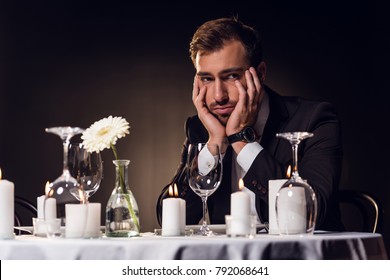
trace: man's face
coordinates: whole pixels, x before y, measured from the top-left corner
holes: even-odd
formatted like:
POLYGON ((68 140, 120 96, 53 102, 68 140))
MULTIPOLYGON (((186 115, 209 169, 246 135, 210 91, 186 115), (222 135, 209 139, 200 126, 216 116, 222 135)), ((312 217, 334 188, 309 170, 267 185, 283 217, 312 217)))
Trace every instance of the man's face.
POLYGON ((197 75, 200 81, 200 86, 206 86, 206 105, 212 114, 216 116, 222 124, 226 125, 228 119, 235 107, 238 101, 239 93, 234 81, 239 79, 246 89, 245 71, 250 67, 247 62, 243 45, 237 41, 231 41, 220 50, 210 53, 201 54, 197 53, 195 66, 196 64, 197 75))

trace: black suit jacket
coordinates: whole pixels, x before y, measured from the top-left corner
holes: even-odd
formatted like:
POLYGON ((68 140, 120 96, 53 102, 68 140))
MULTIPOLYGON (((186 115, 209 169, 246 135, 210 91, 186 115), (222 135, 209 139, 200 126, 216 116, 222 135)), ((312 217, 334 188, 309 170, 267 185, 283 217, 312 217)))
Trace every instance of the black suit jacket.
MULTIPOLYGON (((300 175, 312 186, 317 196, 318 204, 318 216, 316 228, 327 230, 342 230, 340 215, 336 196, 340 177, 342 161, 342 151, 340 127, 337 115, 333 106, 326 102, 316 102, 297 97, 281 96, 266 87, 269 98, 270 113, 261 140, 261 144, 264 149, 256 158, 243 179, 246 187, 256 194, 256 208, 261 221, 268 221, 268 180, 285 178, 288 165, 292 164, 292 153, 291 146, 287 140, 276 138, 276 133, 281 132, 306 131, 314 133, 314 136, 303 141, 299 146, 298 166, 300 175)), ((161 225, 162 201, 167 195, 167 189, 170 184, 177 183, 179 190, 180 196, 186 200, 187 206, 186 213, 187 217, 186 224, 197 224, 202 217, 202 208, 201 199, 188 186, 186 170, 187 150, 189 143, 208 142, 208 133, 196 115, 187 119, 185 126, 186 138, 183 145, 180 164, 171 183, 164 188, 157 202, 157 217, 161 225)), ((220 186, 213 195, 208 198, 208 206, 210 221, 215 224, 225 224, 224 216, 230 212, 231 176, 232 155, 233 150, 229 146, 223 161, 223 179, 220 186)))

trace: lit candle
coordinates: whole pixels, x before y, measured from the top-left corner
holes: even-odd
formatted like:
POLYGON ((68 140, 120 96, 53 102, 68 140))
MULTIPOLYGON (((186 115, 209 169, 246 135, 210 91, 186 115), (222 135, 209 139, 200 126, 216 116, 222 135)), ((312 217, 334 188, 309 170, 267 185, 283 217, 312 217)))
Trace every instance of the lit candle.
POLYGON ((56 199, 51 197, 47 197, 49 193, 50 189, 50 183, 48 180, 45 187, 45 193, 46 195, 39 196, 37 199, 37 218, 40 219, 55 219, 57 216, 56 211, 56 199))
POLYGON ((2 174, 0 168, 0 239, 14 239, 14 228, 13 230, 14 224, 14 183, 7 180, 2 180, 2 174))
POLYGON ((231 216, 238 217, 244 217, 250 215, 251 211, 250 210, 250 195, 242 190, 244 188, 244 184, 242 179, 240 179, 239 182, 239 191, 235 192, 231 194, 231 216))
POLYGON ((169 195, 170 197, 163 200, 162 229, 162 235, 167 236, 176 236, 183 235, 185 231, 186 204, 185 200, 178 198, 178 194, 177 185, 175 184, 173 190, 172 186, 169 186, 169 195))
POLYGON ((235 192, 231 194, 231 219, 229 233, 233 236, 247 236, 251 231, 251 208, 250 195, 242 190, 244 187, 244 183, 241 178, 239 181, 239 191, 235 192))

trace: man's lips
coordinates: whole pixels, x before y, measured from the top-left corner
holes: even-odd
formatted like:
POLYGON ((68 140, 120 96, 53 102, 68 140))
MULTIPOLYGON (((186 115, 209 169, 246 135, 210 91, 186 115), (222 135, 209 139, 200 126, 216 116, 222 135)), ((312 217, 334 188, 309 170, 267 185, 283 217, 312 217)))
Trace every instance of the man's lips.
POLYGON ((232 106, 217 106, 213 108, 213 112, 216 114, 221 115, 230 115, 234 109, 236 107, 232 106))

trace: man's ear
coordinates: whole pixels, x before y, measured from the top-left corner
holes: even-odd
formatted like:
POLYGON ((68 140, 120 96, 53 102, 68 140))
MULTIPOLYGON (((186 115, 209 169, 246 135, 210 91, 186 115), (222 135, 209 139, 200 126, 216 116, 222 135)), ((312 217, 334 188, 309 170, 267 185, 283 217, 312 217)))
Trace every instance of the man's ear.
POLYGON ((266 63, 263 61, 261 61, 257 67, 256 69, 260 80, 262 84, 265 80, 266 76, 266 63))

